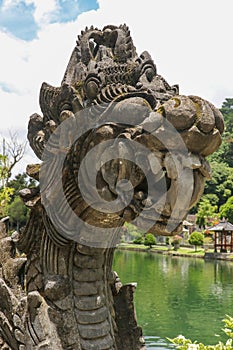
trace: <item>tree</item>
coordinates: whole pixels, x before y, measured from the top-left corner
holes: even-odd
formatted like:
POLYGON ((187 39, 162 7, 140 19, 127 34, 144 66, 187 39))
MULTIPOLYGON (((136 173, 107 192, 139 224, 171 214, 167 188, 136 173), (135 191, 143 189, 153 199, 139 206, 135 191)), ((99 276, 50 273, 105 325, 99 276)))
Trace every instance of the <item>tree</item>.
POLYGON ((0 169, 1 182, 1 186, 3 187, 7 187, 8 185, 9 180, 12 174, 12 171, 15 166, 23 157, 26 149, 27 141, 23 142, 18 141, 17 133, 13 133, 9 132, 9 137, 7 141, 5 138, 3 138, 2 149, 0 153, 0 166, 3 172, 2 173, 0 169))
MULTIPOLYGON (((212 178, 206 182, 203 197, 202 195, 201 201, 208 199, 210 205, 214 207, 217 205, 218 210, 226 202, 229 197, 233 196, 233 98, 226 98, 222 105, 222 107, 220 110, 223 115, 225 124, 225 130, 222 136, 222 143, 218 150, 208 157, 212 171, 212 178)), ((194 214, 198 211, 200 211, 198 214, 198 221, 199 227, 203 226, 204 227, 206 223, 206 218, 205 220, 206 213, 203 213, 204 208, 197 203, 190 211, 190 213, 194 214)), ((207 212, 209 208, 209 204, 207 210, 207 212)))
MULTIPOLYGON (((226 164, 222 162, 213 161, 210 165, 211 165, 212 175, 211 179, 206 181, 204 192, 201 198, 201 202, 207 199, 212 206, 217 206, 217 210, 224 204, 229 197, 233 195, 233 169, 226 164)), ((194 208, 189 213, 195 214, 198 210, 200 204, 196 204, 194 208)))
POLYGON ((21 143, 18 141, 17 134, 9 132, 9 140, 7 141, 3 138, 2 146, 2 150, 0 150, 0 216, 4 216, 8 215, 8 207, 13 195, 14 190, 9 184, 9 180, 11 176, 12 170, 15 166, 22 158, 25 152, 26 146, 26 142, 21 143))
POLYGON ((6 187, 4 187, 0 189, 0 218, 8 215, 8 210, 10 201, 14 191, 12 188, 6 187))
POLYGON ((6 181, 8 174, 7 160, 7 156, 0 154, 0 177, 1 181, 0 190, 0 217, 3 217, 8 215, 8 206, 14 191, 13 188, 6 186, 6 181))
POLYGON ((193 231, 195 232, 192 232, 189 238, 189 242, 190 244, 195 246, 195 251, 197 250, 197 246, 199 246, 203 245, 204 239, 204 237, 202 233, 197 231, 193 231))
POLYGON ((220 110, 223 115, 225 124, 225 131, 222 137, 222 143, 220 147, 215 153, 210 156, 209 157, 210 162, 216 161, 219 163, 223 162, 224 163, 231 167, 233 167, 233 98, 226 98, 222 105, 222 107, 220 110))
POLYGON ((8 157, 6 155, 0 154, 0 176, 1 182, 0 187, 4 188, 5 186, 6 188, 6 180, 8 176, 8 173, 9 169, 7 165, 8 161, 8 157))
POLYGON ((25 173, 18 173, 14 178, 8 182, 8 186, 14 189, 14 193, 12 197, 12 201, 13 201, 15 197, 19 195, 19 191, 25 188, 31 188, 36 186, 36 180, 29 178, 27 174, 25 173))
POLYGON ((8 186, 13 189, 14 192, 11 196, 8 207, 8 214, 10 217, 10 222, 12 227, 18 230, 21 227, 26 224, 26 223, 28 216, 28 209, 20 198, 19 193, 21 189, 35 187, 37 182, 33 179, 29 178, 27 174, 25 173, 21 173, 16 175, 14 179, 13 179, 8 182, 8 186))
POLYGON ((222 105, 222 106, 220 110, 224 117, 225 124, 225 128, 227 132, 232 133, 233 133, 233 98, 226 98, 222 105))
POLYGON ((127 240, 133 241, 137 239, 143 239, 143 231, 139 229, 139 228, 134 225, 130 223, 125 223, 125 225, 124 225, 127 230, 126 232, 127 240))
POLYGON ((144 245, 149 246, 149 248, 153 247, 151 246, 156 244, 156 240, 153 234, 149 233, 148 234, 147 233, 144 241, 144 245))
POLYGON ((13 201, 9 206, 8 210, 8 214, 10 217, 10 222, 13 229, 19 230, 19 228, 25 225, 27 221, 28 217, 28 208, 26 207, 22 201, 19 196, 16 196, 13 201))
MULTIPOLYGON (((16 177, 8 182, 8 186, 0 187, 0 217, 3 217, 9 215, 11 216, 10 220, 12 225, 15 227, 18 226, 22 226, 25 222, 25 218, 28 210, 24 204, 21 200, 19 196, 19 191, 25 188, 30 188, 36 186, 36 181, 28 177, 27 173, 23 173, 15 176, 16 177), (17 212, 19 214, 19 218, 15 217, 17 212)), ((1 162, 0 164, 0 172, 1 170, 1 162)))
POLYGON ((210 218, 217 216, 216 211, 217 213, 217 206, 212 206, 207 198, 204 198, 200 200, 198 207, 197 218, 196 223, 198 224, 199 228, 203 227, 204 229, 206 226, 206 225, 210 218))
POLYGON ((223 217, 227 219, 232 223, 233 223, 233 196, 232 196, 228 198, 227 202, 220 207, 220 217, 223 218, 223 217))
MULTIPOLYGON (((223 204, 224 204, 229 196, 233 195, 233 168, 231 168, 227 165, 223 163, 221 163, 215 162, 211 163, 212 174, 212 178, 206 182, 204 193, 204 195, 211 195, 213 198, 213 194, 217 195, 218 201, 216 204, 218 208, 223 204)), ((207 198, 210 199, 211 204, 213 205, 211 198, 207 198)), ((202 199, 204 198, 203 196, 202 199)))

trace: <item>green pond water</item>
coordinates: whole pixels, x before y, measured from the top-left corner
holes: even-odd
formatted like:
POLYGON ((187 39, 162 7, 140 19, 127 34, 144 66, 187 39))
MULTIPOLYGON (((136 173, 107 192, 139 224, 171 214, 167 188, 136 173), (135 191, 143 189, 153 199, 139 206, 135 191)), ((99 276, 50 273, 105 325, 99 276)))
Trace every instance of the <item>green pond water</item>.
POLYGON ((118 274, 123 283, 137 282, 138 285, 135 294, 135 303, 138 323, 143 329, 143 333, 146 340, 147 349, 168 349, 173 346, 166 340, 167 337, 173 338, 181 334, 187 338, 208 344, 215 344, 219 341, 225 341, 226 337, 221 330, 224 324, 221 321, 227 314, 233 316, 233 262, 219 261, 206 261, 202 259, 174 257, 150 253, 126 251, 118 251, 115 252, 114 263, 114 269, 118 274))

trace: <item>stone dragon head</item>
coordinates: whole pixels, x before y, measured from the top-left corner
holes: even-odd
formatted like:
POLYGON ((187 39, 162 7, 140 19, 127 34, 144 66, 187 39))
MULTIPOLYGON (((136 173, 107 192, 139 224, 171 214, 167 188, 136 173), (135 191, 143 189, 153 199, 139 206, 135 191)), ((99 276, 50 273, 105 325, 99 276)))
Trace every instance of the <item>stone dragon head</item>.
POLYGON ((81 32, 72 54, 60 87, 56 88, 43 82, 40 94, 40 102, 43 118, 35 113, 30 119, 28 136, 32 149, 41 160, 44 156, 44 175, 43 180, 44 206, 54 222, 63 222, 58 231, 62 234, 73 229, 64 226, 64 222, 71 222, 69 211, 63 202, 67 202, 73 212, 89 225, 107 228, 116 227, 125 221, 129 221, 152 233, 162 235, 174 235, 182 229, 182 222, 190 208, 199 200, 204 188, 205 179, 210 176, 210 167, 205 157, 211 154, 219 147, 224 126, 221 113, 210 103, 197 96, 188 96, 180 95, 178 85, 170 86, 163 77, 157 73, 157 68, 148 52, 137 55, 129 30, 126 25, 115 26, 109 25, 100 30, 92 27, 81 32), (62 185, 62 194, 56 189, 62 185), (62 182, 58 182, 58 177, 62 177, 62 182), (51 208, 56 206, 56 214, 51 208))

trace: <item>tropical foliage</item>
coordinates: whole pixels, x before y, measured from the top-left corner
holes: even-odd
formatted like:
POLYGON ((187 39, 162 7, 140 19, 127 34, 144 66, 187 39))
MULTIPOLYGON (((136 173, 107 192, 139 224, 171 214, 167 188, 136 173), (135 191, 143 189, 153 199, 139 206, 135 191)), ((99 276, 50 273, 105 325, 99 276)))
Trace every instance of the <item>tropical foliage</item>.
POLYGON ((198 343, 189 339, 186 339, 183 335, 179 335, 179 336, 173 339, 169 339, 176 347, 177 349, 184 350, 232 350, 233 348, 233 318, 228 315, 226 315, 226 317, 223 321, 225 325, 223 329, 224 333, 226 334, 228 338, 224 345, 224 342, 220 342, 215 345, 205 345, 202 343, 198 343))
POLYGON ((233 196, 232 196, 230 197, 229 197, 225 204, 223 204, 220 208, 220 217, 223 218, 227 218, 232 224, 233 222, 233 196))
POLYGON ((0 202, 0 217, 4 217, 4 216, 8 215, 8 207, 12 196, 14 191, 14 189, 8 186, 7 182, 9 169, 8 162, 8 157, 5 155, 0 154, 0 202))
POLYGON ((27 221, 28 217, 28 209, 24 204, 20 198, 19 196, 15 196, 14 200, 9 204, 8 210, 8 214, 10 218, 10 220, 11 228, 19 230, 19 228, 25 225, 27 221))
POLYGON ((212 171, 212 178, 206 182, 204 193, 200 201, 190 212, 197 215, 197 223, 200 228, 204 228, 210 224, 209 219, 216 217, 225 218, 233 223, 233 199, 231 199, 233 196, 233 98, 226 98, 220 110, 224 116, 225 126, 225 130, 222 139, 222 143, 217 152, 208 157, 212 171))

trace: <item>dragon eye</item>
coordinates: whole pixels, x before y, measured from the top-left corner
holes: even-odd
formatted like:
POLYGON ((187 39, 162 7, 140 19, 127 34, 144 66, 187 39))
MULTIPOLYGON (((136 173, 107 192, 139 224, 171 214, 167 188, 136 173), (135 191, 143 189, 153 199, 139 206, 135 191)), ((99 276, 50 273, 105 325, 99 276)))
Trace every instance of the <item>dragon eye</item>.
POLYGON ((97 96, 99 91, 99 87, 97 83, 97 82, 93 81, 95 80, 89 80, 91 81, 87 82, 85 88, 87 96, 90 100, 94 100, 97 96))
POLYGON ((146 76, 148 81, 150 82, 154 79, 153 78, 155 75, 156 74, 154 69, 151 67, 147 69, 146 72, 146 76))

